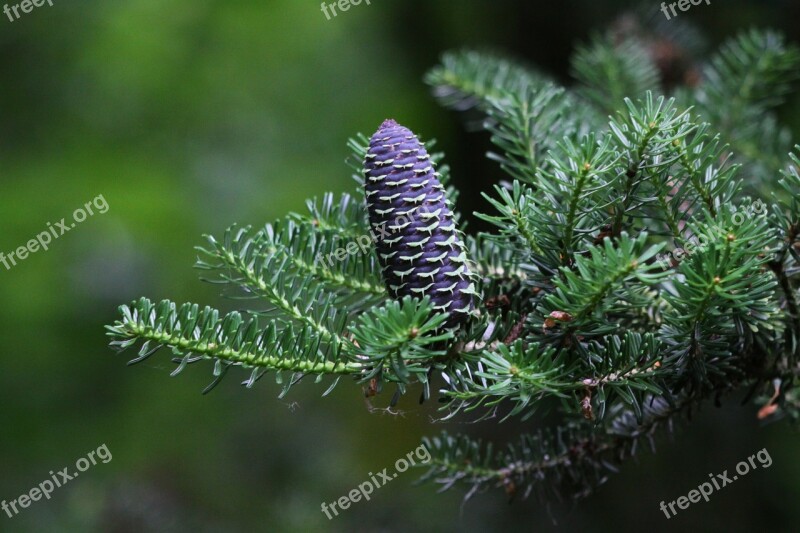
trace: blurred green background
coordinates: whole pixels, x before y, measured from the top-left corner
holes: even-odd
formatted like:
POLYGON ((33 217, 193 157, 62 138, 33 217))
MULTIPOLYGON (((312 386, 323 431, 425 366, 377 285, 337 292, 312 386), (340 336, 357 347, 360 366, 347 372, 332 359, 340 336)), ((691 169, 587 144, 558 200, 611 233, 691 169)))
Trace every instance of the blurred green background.
MULTIPOLYGON (((467 45, 504 49, 568 82, 567 60, 574 44, 614 20, 628 4, 588 1, 374 0, 327 20, 314 0, 197 0, 55 0, 14 22, 0 17, 0 251, 8 253, 100 194, 111 206, 10 270, 0 267, 0 499, 11 500, 104 443, 114 456, 13 518, 0 513, 0 531, 497 531, 511 529, 577 531, 669 531, 678 527, 712 531, 793 531, 800 520, 800 466, 797 433, 785 424, 758 427, 753 406, 740 407, 735 398, 697 414, 692 424, 660 439, 659 454, 644 452, 587 501, 544 506, 521 500, 509 505, 502 491, 483 494, 463 506, 461 488, 439 496, 432 485, 413 486, 418 472, 408 472, 330 521, 319 510, 419 445, 420 437, 443 429, 430 423, 433 405, 418 406, 415 393, 401 401, 404 417, 369 412, 359 386, 342 382, 330 398, 319 398, 325 387, 305 382, 279 401, 279 387, 267 379, 248 391, 232 376, 207 397, 199 393, 211 379, 210 365, 195 366, 174 380, 166 352, 130 369, 106 347, 103 325, 115 321, 117 306, 142 295, 235 308, 191 269, 202 233, 218 235, 233 222, 258 225, 304 207, 306 197, 352 189, 345 141, 356 132, 371 133, 385 117, 395 118, 427 138, 437 137, 462 189, 462 211, 487 210, 478 191, 503 175, 482 157, 489 146, 486 134, 466 133, 458 116, 439 108, 420 79, 443 51, 467 45), (766 446, 774 465, 752 473, 668 521, 657 507, 661 500, 672 500, 766 446)), ((795 0, 704 3, 681 15, 705 32, 710 46, 751 25, 777 28, 800 42, 800 5, 795 0)), ((452 425, 447 428, 503 440, 514 434, 514 424, 452 425)), ((780 112, 799 140, 800 103, 794 95, 780 112)), ((658 12, 660 1, 643 4, 646 12, 658 12)))

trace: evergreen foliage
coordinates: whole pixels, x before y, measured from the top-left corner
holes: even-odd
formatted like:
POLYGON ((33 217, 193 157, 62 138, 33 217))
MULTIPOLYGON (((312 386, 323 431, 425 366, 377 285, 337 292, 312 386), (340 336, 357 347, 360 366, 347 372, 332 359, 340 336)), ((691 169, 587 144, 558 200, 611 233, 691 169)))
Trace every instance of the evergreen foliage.
MULTIPOLYGON (((392 300, 384 285, 368 219, 361 172, 370 141, 361 134, 349 142, 359 187, 355 197, 329 194, 308 203, 308 213, 292 215, 259 229, 232 227, 218 240, 209 236, 196 264, 213 282, 228 285, 257 304, 249 311, 223 315, 211 308, 142 299, 121 307, 121 318, 107 330, 114 348, 139 348, 134 364, 167 347, 179 373, 190 363, 212 362, 215 385, 233 367, 244 369, 243 382, 248 388, 266 374, 274 374, 284 394, 305 376, 330 380, 328 391, 345 376, 367 384, 375 394, 390 384, 397 395, 416 387, 442 401, 442 416, 520 423, 545 412, 558 417, 558 425, 522 434, 517 442, 504 447, 446 433, 426 441, 434 457, 425 477, 444 486, 466 485, 468 495, 490 487, 543 499, 585 496, 644 444, 652 445, 657 432, 707 403, 743 389, 761 406, 760 418, 800 418, 800 400, 796 386, 800 355, 800 145, 791 153, 787 135, 774 114, 800 71, 800 50, 775 33, 752 30, 729 40, 684 84, 669 84, 651 46, 639 35, 619 40, 611 31, 578 48, 571 63, 576 85, 564 88, 542 73, 496 55, 475 51, 449 52, 425 78, 442 104, 481 122, 495 148, 490 155, 510 178, 486 193, 487 211, 476 215, 495 229, 463 238, 475 286, 475 312, 457 329, 443 327, 449 320, 429 297, 392 300)), ((439 154, 430 154, 451 206, 458 195, 439 154)))

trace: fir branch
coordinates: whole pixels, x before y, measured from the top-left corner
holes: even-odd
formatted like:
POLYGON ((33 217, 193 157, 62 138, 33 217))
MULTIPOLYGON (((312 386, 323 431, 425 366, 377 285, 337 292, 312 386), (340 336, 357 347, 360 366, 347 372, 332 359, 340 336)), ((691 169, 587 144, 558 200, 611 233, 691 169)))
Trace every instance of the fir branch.
POLYGON ((534 434, 522 435, 517 444, 509 444, 505 450, 495 452, 493 445, 463 436, 451 436, 445 432, 441 436, 423 440, 432 457, 428 470, 422 477, 421 481, 433 481, 442 486, 442 492, 460 483, 470 486, 465 499, 492 487, 503 487, 510 499, 520 493, 524 499, 535 493, 538 501, 545 502, 551 499, 576 498, 586 497, 607 480, 608 474, 618 472, 616 464, 636 454, 640 440, 647 440, 654 449, 653 436, 659 428, 693 405, 692 401, 684 400, 674 406, 659 398, 652 398, 643 404, 644 412, 642 421, 638 422, 628 410, 616 413, 614 421, 605 432, 593 431, 587 423, 569 423, 550 430, 541 430, 534 434))
POLYGON ((540 190, 530 194, 529 200, 534 207, 529 211, 530 223, 537 228, 536 239, 540 252, 536 259, 538 264, 553 272, 561 266, 572 267, 576 253, 583 253, 607 221, 601 211, 594 208, 597 202, 602 200, 612 188, 616 179, 612 172, 619 156, 611 149, 608 137, 598 142, 593 133, 576 142, 566 139, 558 145, 558 149, 550 153, 548 170, 542 170, 539 177, 540 190))
POLYGON ((729 132, 747 126, 745 112, 752 118, 781 103, 799 74, 800 60, 800 50, 797 46, 786 43, 784 37, 772 31, 751 30, 728 40, 702 71, 703 83, 698 87, 695 96, 699 109, 718 130, 729 132))
POLYGON ((291 213, 288 218, 299 223, 312 226, 320 231, 338 234, 339 238, 354 240, 369 232, 365 208, 362 202, 355 201, 350 195, 342 194, 338 202, 332 193, 326 193, 321 200, 313 199, 306 202, 309 213, 305 214, 291 213))
MULTIPOLYGON (((325 234, 311 226, 297 224, 291 221, 272 224, 253 234, 249 228, 238 229, 235 225, 227 230, 222 242, 223 246, 215 246, 216 240, 207 236, 211 245, 210 251, 200 247, 195 248, 206 256, 214 258, 218 263, 214 266, 204 260, 198 261, 197 268, 204 270, 233 267, 235 262, 230 259, 230 255, 247 253, 253 259, 254 265, 260 261, 268 261, 276 256, 288 257, 288 269, 298 276, 313 278, 331 292, 356 293, 368 296, 363 305, 373 304, 387 296, 382 282, 375 274, 375 261, 371 251, 361 251, 361 245, 372 240, 370 235, 358 236, 365 240, 340 240, 337 234, 325 234)), ((262 278, 260 284, 266 283, 262 278)))
POLYGON ((715 198, 722 204, 726 203, 730 200, 730 196, 723 195, 729 188, 732 179, 737 169, 737 165, 724 165, 727 157, 724 153, 726 146, 720 148, 719 134, 710 139, 707 132, 709 124, 701 124, 695 132, 691 135, 690 142, 686 143, 683 139, 674 142, 678 151, 680 164, 682 168, 688 176, 687 184, 693 188, 695 193, 702 201, 709 212, 714 216, 716 212, 715 198))
POLYGON ((157 304, 143 298, 131 304, 119 307, 122 318, 107 328, 112 345, 121 351, 140 344, 139 355, 128 364, 140 363, 162 348, 168 348, 179 358, 174 361, 180 364, 172 375, 177 375, 189 364, 201 360, 215 360, 215 375, 220 375, 219 369, 222 365, 239 366, 252 369, 251 378, 244 383, 249 387, 267 371, 288 371, 301 374, 334 375, 357 375, 365 368, 347 352, 344 344, 325 344, 310 327, 295 328, 289 324, 279 331, 280 324, 275 319, 262 328, 256 318, 245 319, 238 311, 222 316, 214 309, 187 303, 178 307, 175 303, 165 300, 157 304))
POLYGON ((541 74, 519 64, 489 53, 470 50, 465 50, 460 52, 448 53, 442 57, 440 65, 429 71, 425 77, 425 82, 433 88, 434 96, 445 106, 458 111, 465 111, 475 108, 485 111, 490 104, 490 99, 501 100, 511 95, 520 95, 525 88, 539 86, 549 80, 541 74))
POLYGON ((782 155, 788 150, 786 135, 775 123, 770 111, 781 103, 800 75, 800 48, 792 44, 787 44, 783 36, 771 31, 751 30, 728 40, 706 66, 702 74, 703 83, 698 86, 693 96, 698 112, 719 131, 726 132, 727 138, 736 152, 744 156, 742 162, 747 163, 747 176, 759 180, 763 179, 763 172, 758 172, 759 168, 769 171, 776 171, 780 168, 782 155))
POLYGON ((531 252, 541 252, 531 221, 531 210, 535 208, 534 204, 530 199, 532 195, 530 189, 523 185, 519 181, 515 181, 510 190, 496 184, 495 189, 500 198, 499 200, 490 197, 484 193, 484 197, 495 209, 499 213, 495 215, 488 215, 476 212, 477 217, 500 228, 500 234, 487 234, 486 238, 500 246, 511 251, 522 260, 527 260, 531 252))
POLYGON ((780 364, 785 372, 795 367, 800 358, 800 304, 798 300, 800 296, 796 282, 792 282, 792 277, 800 272, 798 266, 800 262, 800 199, 797 193, 800 188, 800 144, 790 156, 790 163, 786 169, 782 171, 782 177, 778 182, 785 196, 779 199, 779 203, 773 207, 772 222, 779 232, 781 243, 769 264, 778 282, 786 307, 786 317, 787 325, 784 335, 783 360, 780 364))
POLYGON ((636 104, 629 99, 624 100, 628 111, 619 113, 618 118, 612 120, 609 125, 613 144, 621 155, 619 171, 620 177, 615 195, 618 199, 613 203, 612 234, 617 235, 623 230, 626 217, 630 215, 632 210, 638 210, 654 201, 651 197, 637 194, 638 190, 648 177, 661 169, 667 169, 681 157, 673 152, 673 143, 678 142, 695 129, 695 125, 690 122, 687 111, 678 113, 674 99, 665 100, 662 96, 655 100, 651 92, 647 92, 645 99, 636 104))
POLYGON ((616 301, 627 297, 624 288, 630 283, 656 284, 664 278, 664 273, 657 272, 656 265, 648 262, 662 249, 660 245, 644 248, 649 235, 642 233, 634 239, 623 232, 615 243, 606 238, 600 246, 590 247, 588 256, 575 258, 575 270, 561 267, 561 277, 554 280, 554 291, 545 297, 531 322, 532 338, 548 342, 567 343, 579 349, 580 340, 605 335, 615 331, 622 325, 617 321, 610 321, 603 312, 616 301))
MULTIPOLYGON (((660 97, 651 38, 640 33, 630 40, 611 33, 577 50, 572 67, 580 85, 573 89, 560 88, 536 72, 496 56, 469 51, 449 54, 426 77, 442 104, 480 116, 497 150, 490 155, 513 178, 496 186, 486 214, 477 215, 494 226, 492 232, 466 237, 448 259, 475 274, 461 293, 470 301, 456 324, 432 302, 452 302, 453 283, 428 284, 419 279, 436 276, 442 256, 392 255, 406 244, 402 235, 382 244, 383 230, 369 225, 365 192, 309 201, 307 213, 293 215, 255 231, 234 226, 199 250, 198 267, 212 273, 211 281, 243 290, 242 295, 258 302, 250 316, 144 299, 121 308, 121 319, 107 329, 113 348, 137 347, 136 363, 167 347, 175 354, 176 374, 198 360, 214 361, 214 386, 234 365, 249 369, 248 387, 267 373, 289 374, 284 393, 305 375, 349 377, 368 384, 370 397, 392 383, 398 396, 418 384, 425 400, 438 388, 445 419, 457 416, 540 418, 545 409, 559 421, 502 452, 468 439, 447 436, 427 442, 435 457, 427 476, 449 486, 464 481, 473 492, 496 485, 545 498, 586 495, 655 432, 708 398, 747 386, 764 406, 760 418, 777 411, 798 418, 796 384, 800 371, 800 146, 785 169, 769 217, 740 197, 744 188, 773 191, 789 135, 771 113, 797 78, 800 51, 772 32, 751 32, 732 41, 708 64, 700 87, 676 88, 677 100, 660 97), (380 258, 394 263, 393 274, 431 299, 389 298, 374 248, 398 247, 380 258), (654 256, 670 241, 685 248, 671 251, 671 262, 654 256), (418 260, 413 269, 399 263, 418 260)), ((440 154, 429 154, 410 132, 387 120, 371 142, 362 134, 351 139, 349 162, 363 191, 365 173, 383 184, 371 192, 388 206, 368 205, 378 223, 395 208, 401 185, 426 190, 429 203, 453 204, 457 195, 447 169, 440 154)), ((398 200, 404 209, 426 198, 415 194, 398 200)))
POLYGON ((679 382, 712 387, 717 381, 741 372, 735 355, 748 352, 753 343, 751 336, 755 332, 768 334, 775 329, 774 320, 779 313, 774 301, 775 279, 761 268, 768 261, 763 253, 764 245, 774 239, 774 233, 766 226, 764 217, 735 218, 736 212, 727 205, 716 220, 707 212, 705 218, 691 223, 692 229, 702 244, 678 269, 682 281, 674 285, 674 292, 664 296, 672 307, 664 315, 662 337, 670 347, 669 361, 673 359, 687 367, 679 377, 679 382))
POLYGON ((469 235, 465 236, 465 243, 468 254, 472 261, 470 269, 483 278, 494 279, 518 284, 524 281, 527 277, 526 273, 520 266, 514 255, 508 249, 496 247, 486 234, 480 234, 474 237, 469 235))
POLYGON ((427 376, 435 361, 445 355, 446 351, 441 348, 445 342, 453 339, 453 331, 442 328, 449 316, 445 313, 435 313, 433 303, 427 298, 421 301, 406 296, 402 301, 393 301, 381 308, 372 310, 360 316, 358 320, 351 328, 354 348, 368 371, 364 373, 362 380, 378 379, 381 383, 387 381, 396 382, 402 385, 410 383, 413 379, 427 385, 427 376))
MULTIPOLYGON (((311 277, 295 278, 290 267, 293 260, 284 249, 276 249, 273 254, 264 253, 264 248, 270 245, 263 240, 255 241, 248 238, 247 231, 234 227, 227 230, 221 243, 211 236, 206 236, 210 248, 197 247, 209 260, 198 259, 197 268, 218 272, 220 282, 239 285, 249 297, 261 297, 271 306, 262 313, 278 312, 290 320, 310 328, 326 343, 341 343, 338 335, 325 323, 336 319, 336 298, 334 294, 325 292, 323 287, 315 283, 311 277)), ((337 320, 340 325, 348 319, 345 315, 343 320, 337 320)))
POLYGON ((595 36, 588 45, 578 47, 571 61, 573 76, 583 85, 578 90, 579 94, 595 105, 602 114, 606 115, 614 113, 626 98, 635 100, 644 96, 646 91, 659 91, 659 73, 646 49, 639 40, 630 39, 617 43, 610 37, 595 36))
POLYGON ((500 149, 501 153, 490 152, 487 157, 498 162, 501 166, 512 178, 534 185, 538 183, 537 171, 547 168, 546 154, 555 147, 559 140, 576 132, 577 128, 574 118, 567 114, 567 109, 572 108, 574 104, 563 89, 550 84, 539 86, 527 85, 518 92, 498 98, 492 97, 488 99, 486 128, 491 134, 491 140, 500 149))
POLYGON ((505 418, 524 413, 523 420, 531 416, 544 398, 549 396, 566 397, 566 392, 586 386, 568 380, 574 370, 567 367, 563 358, 556 357, 555 350, 550 347, 541 347, 536 344, 527 345, 520 339, 510 345, 502 344, 478 354, 463 356, 470 365, 469 373, 452 376, 445 373, 443 377, 450 387, 441 391, 444 398, 450 400, 446 407, 450 414, 448 418, 461 411, 469 412, 481 407, 493 408, 505 402, 512 403, 513 407, 505 418))

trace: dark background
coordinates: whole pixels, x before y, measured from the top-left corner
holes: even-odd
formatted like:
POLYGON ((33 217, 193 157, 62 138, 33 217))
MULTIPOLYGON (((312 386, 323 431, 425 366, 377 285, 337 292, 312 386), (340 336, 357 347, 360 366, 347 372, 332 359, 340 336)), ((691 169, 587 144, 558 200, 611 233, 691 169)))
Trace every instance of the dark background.
MULTIPOLYGON (((407 473, 329 522, 319 509, 417 447, 422 435, 438 433, 443 426, 429 424, 433 406, 417 406, 415 393, 401 402, 404 417, 369 412, 359 386, 344 381, 329 398, 319 398, 325 387, 306 382, 278 401, 279 387, 267 378, 249 391, 230 378, 207 397, 199 393, 211 379, 210 365, 194 367, 173 380, 167 352, 131 369, 107 348, 103 326, 117 319, 116 307, 142 295, 235 308, 191 269, 202 233, 218 235, 232 223, 260 225, 302 207, 306 197, 352 189, 345 141, 357 132, 371 134, 385 117, 395 118, 427 138, 438 138, 462 192, 461 211, 489 210, 478 193, 503 177, 495 165, 482 159, 489 146, 486 134, 466 132, 460 117, 437 106, 421 79, 443 51, 467 45, 503 49, 569 83, 567 61, 575 43, 602 29, 627 8, 624 2, 566 1, 534 2, 373 0, 327 21, 317 2, 290 0, 171 0, 55 0, 14 22, 0 17, 0 251, 8 253, 101 193, 111 206, 10 270, 0 266, 0 499, 12 500, 105 442, 114 457, 12 518, 0 513, 1 531, 488 531, 509 529, 579 531, 669 531, 680 527, 708 531, 792 531, 800 520, 800 467, 797 432, 785 423, 760 427, 753 407, 730 397, 721 409, 709 406, 671 436, 662 435, 657 455, 645 451, 585 502, 544 507, 532 501, 507 502, 502 490, 483 494, 462 506, 462 488, 438 496, 432 485, 412 486, 418 472, 407 473), (668 521, 657 507, 661 500, 673 500, 764 447, 774 464, 749 474, 668 521)), ((774 27, 800 42, 800 2, 789 1, 713 2, 678 15, 705 33, 710 48, 748 26, 774 27)), ((446 427, 504 441, 516 433, 516 424, 450 425, 446 427)), ((800 101, 795 94, 779 113, 796 135, 800 129, 800 101)), ((659 15, 660 2, 641 3, 642 12, 659 15)))

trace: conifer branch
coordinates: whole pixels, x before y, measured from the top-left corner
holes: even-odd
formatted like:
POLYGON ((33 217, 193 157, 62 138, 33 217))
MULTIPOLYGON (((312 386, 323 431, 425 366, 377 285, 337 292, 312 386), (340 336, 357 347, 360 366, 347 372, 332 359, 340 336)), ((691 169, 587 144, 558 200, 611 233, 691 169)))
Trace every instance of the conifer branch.
POLYGON ((334 385, 344 376, 368 385, 367 396, 379 395, 388 384, 396 391, 389 404, 416 387, 425 401, 438 391, 443 419, 556 422, 498 453, 492 444, 446 435, 426 442, 435 457, 426 477, 448 487, 464 482, 471 494, 493 486, 544 499, 587 495, 656 432, 712 398, 745 387, 762 407, 758 417, 800 419, 800 146, 778 176, 789 145, 787 132, 772 113, 797 78, 800 50, 775 33, 753 31, 728 42, 690 87, 676 87, 673 99, 660 94, 676 80, 665 80, 647 35, 605 35, 578 49, 571 64, 578 85, 564 88, 535 71, 495 55, 468 51, 448 54, 425 78, 442 104, 478 117, 495 147, 491 156, 510 177, 496 185, 480 218, 492 225, 489 232, 466 236, 455 203, 458 195, 442 157, 408 128, 387 119, 370 138, 359 134, 349 141, 349 160, 359 190, 352 196, 327 194, 307 203, 307 210, 254 230, 234 226, 199 249, 198 268, 254 305, 250 310, 222 315, 214 308, 143 299, 120 308, 121 318, 107 329, 113 348, 137 348, 136 363, 167 347, 173 354, 177 374, 196 361, 214 361, 214 387, 234 366, 249 370, 248 387, 271 371, 286 392, 304 376, 331 377, 334 385), (769 210, 761 199, 765 190, 776 190, 769 210))
POLYGON ((578 90, 581 95, 594 104, 603 115, 613 114, 626 98, 635 100, 644 96, 646 91, 659 91, 659 82, 658 73, 650 56, 637 40, 629 39, 616 44, 610 36, 595 36, 588 45, 578 47, 571 61, 573 75, 583 85, 578 90))
POLYGON ((260 327, 257 318, 246 319, 236 311, 224 316, 214 309, 186 303, 180 306, 165 300, 157 304, 143 298, 120 308, 122 319, 107 327, 112 346, 122 351, 139 344, 138 356, 128 364, 142 362, 163 348, 169 348, 177 358, 178 367, 171 375, 176 376, 189 364, 202 360, 215 360, 215 376, 221 376, 223 366, 239 366, 251 370, 251 376, 244 384, 250 387, 267 371, 288 371, 300 374, 335 375, 352 375, 361 373, 364 367, 347 353, 345 344, 323 344, 319 338, 314 339, 314 331, 307 327, 295 328, 289 324, 279 332, 279 323, 273 319, 266 327, 260 327))
POLYGON ((489 53, 470 50, 465 50, 460 52, 448 53, 442 57, 440 65, 430 71, 425 78, 426 83, 431 86, 437 99, 445 106, 458 111, 465 111, 476 108, 485 112, 492 99, 501 100, 511 95, 520 95, 525 88, 531 86, 538 86, 548 81, 547 77, 517 63, 489 53))

